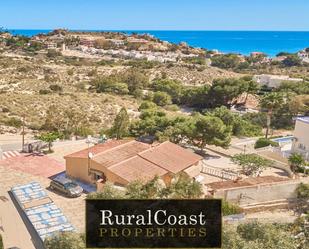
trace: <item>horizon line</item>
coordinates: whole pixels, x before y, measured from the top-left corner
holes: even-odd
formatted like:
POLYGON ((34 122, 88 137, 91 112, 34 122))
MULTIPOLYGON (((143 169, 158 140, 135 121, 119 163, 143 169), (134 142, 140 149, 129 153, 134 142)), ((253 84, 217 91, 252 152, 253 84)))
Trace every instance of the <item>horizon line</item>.
POLYGON ((208 29, 210 30, 204 29, 154 29, 80 29, 60 28, 4 28, 2 27, 4 31, 7 30, 7 31, 22 30, 33 30, 31 31, 39 30, 50 31, 60 29, 66 29, 69 31, 111 31, 109 32, 118 31, 182 31, 189 32, 187 31, 200 32, 206 32, 204 31, 211 32, 309 32, 309 30, 261 30, 257 29, 247 30, 240 30, 234 29, 236 30, 212 29, 208 29))

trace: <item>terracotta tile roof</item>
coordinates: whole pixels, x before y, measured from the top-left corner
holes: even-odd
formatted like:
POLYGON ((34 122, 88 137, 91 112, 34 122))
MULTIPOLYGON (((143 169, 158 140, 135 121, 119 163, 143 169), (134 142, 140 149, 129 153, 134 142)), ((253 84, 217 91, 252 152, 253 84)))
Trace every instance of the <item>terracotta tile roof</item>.
POLYGON ((138 154, 139 156, 165 169, 170 172, 177 173, 189 167, 196 163, 202 159, 202 157, 173 143, 167 141, 146 151, 138 154))
POLYGON ((146 181, 151 180, 155 175, 160 176, 164 175, 169 172, 152 163, 138 156, 134 156, 136 157, 131 158, 128 160, 112 166, 108 169, 111 171, 122 178, 128 181, 129 182, 136 180, 146 181))
POLYGON ((102 152, 93 157, 92 160, 102 165, 107 168, 111 166, 119 163, 135 156, 139 153, 148 149, 152 146, 151 145, 143 143, 134 140, 127 143, 120 145, 109 150, 104 152, 102 152))
MULTIPOLYGON (((133 140, 110 140, 106 142, 105 143, 96 145, 89 148, 89 151, 94 155, 96 155, 103 152, 116 147, 118 146, 129 142, 133 140)), ((64 158, 87 158, 88 156, 88 149, 84 149, 84 150, 79 151, 65 156, 64 158)))
MULTIPOLYGON (((90 150, 95 156, 91 159, 104 167, 108 169, 122 178, 128 181, 138 180, 136 179, 148 180, 152 178, 156 175, 161 176, 169 172, 177 173, 191 166, 202 159, 202 157, 171 142, 165 142, 161 144, 151 145, 133 140, 130 141, 126 140, 112 140, 103 144, 92 147, 90 150)), ((73 158, 71 157, 83 158, 87 157, 88 150, 86 149, 67 156, 64 158, 73 158)))

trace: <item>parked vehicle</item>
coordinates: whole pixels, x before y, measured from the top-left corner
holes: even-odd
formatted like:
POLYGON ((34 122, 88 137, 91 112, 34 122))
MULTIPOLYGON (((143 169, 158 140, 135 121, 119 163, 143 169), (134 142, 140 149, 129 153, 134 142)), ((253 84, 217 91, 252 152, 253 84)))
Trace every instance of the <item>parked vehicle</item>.
POLYGON ((67 178, 63 177, 59 178, 56 178, 51 181, 50 185, 50 189, 58 191, 69 197, 77 197, 81 195, 83 191, 83 188, 71 180, 67 178))

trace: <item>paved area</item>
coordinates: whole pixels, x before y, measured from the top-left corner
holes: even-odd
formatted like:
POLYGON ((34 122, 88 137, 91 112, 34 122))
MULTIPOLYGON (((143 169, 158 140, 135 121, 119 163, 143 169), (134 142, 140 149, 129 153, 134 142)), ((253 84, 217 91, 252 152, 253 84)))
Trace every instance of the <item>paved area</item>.
MULTIPOLYGON (((206 165, 219 169, 223 170, 229 170, 237 173, 241 173, 241 167, 235 164, 231 161, 230 157, 224 156, 218 153, 211 151, 207 150, 207 155, 203 160, 206 165)), ((266 169, 261 173, 261 176, 267 176, 284 177, 288 178, 288 174, 283 170, 275 168, 270 167, 266 169)), ((214 176, 208 176, 205 174, 203 174, 204 178, 203 183, 206 183, 205 184, 217 181, 222 181, 222 179, 214 176)), ((246 178, 247 178, 247 176, 240 174, 241 177, 246 178)))
POLYGON ((70 154, 87 148, 88 146, 88 145, 85 140, 80 140, 76 141, 67 141, 54 143, 53 148, 54 153, 47 155, 50 157, 55 159, 60 162, 65 163, 64 156, 70 154))
POLYGON ((8 159, 8 158, 20 156, 20 152, 19 151, 13 150, 14 151, 9 151, 3 152, 2 159, 8 159))
POLYGON ((275 211, 267 211, 255 213, 246 214, 246 219, 249 220, 258 220, 259 222, 266 223, 274 223, 272 222, 281 223, 293 223, 298 217, 295 213, 294 211, 288 210, 277 210, 275 211))
POLYGON ((47 177, 47 178, 60 173, 60 172, 64 172, 65 168, 64 164, 60 163, 54 159, 42 154, 20 154, 19 156, 11 157, 7 158, 3 160, 0 160, 0 165, 1 165, 8 168, 17 170, 39 176, 47 177))
MULTIPOLYGON (((18 150, 19 152, 22 148, 22 135, 18 134, 0 134, 0 146, 3 151, 18 150)), ((33 141, 33 136, 29 134, 28 133, 25 137, 25 143, 27 143, 33 141)))
POLYGON ((50 181, 48 178, 23 172, 6 166, 0 165, 0 196, 4 197, 8 200, 4 201, 0 197, 0 233, 2 234, 6 248, 13 246, 19 247, 23 249, 33 249, 34 247, 32 243, 31 236, 15 207, 8 192, 14 186, 18 184, 25 184, 32 181, 37 181, 45 188, 48 195, 63 212, 75 228, 80 232, 84 232, 85 212, 84 193, 81 197, 75 198, 67 198, 58 193, 50 191, 48 188, 50 181))

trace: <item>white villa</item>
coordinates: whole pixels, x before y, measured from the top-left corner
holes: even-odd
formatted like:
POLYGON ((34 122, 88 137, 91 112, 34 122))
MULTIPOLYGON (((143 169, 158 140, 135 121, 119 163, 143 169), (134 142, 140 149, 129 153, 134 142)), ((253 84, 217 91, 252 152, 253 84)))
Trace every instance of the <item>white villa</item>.
POLYGON ((300 117, 296 119, 296 121, 294 133, 294 137, 295 137, 292 147, 292 152, 302 154, 306 160, 309 160, 309 116, 305 117, 300 117))
POLYGON ((303 81, 303 79, 299 78, 290 78, 289 76, 283 75, 274 75, 262 74, 260 75, 254 75, 253 80, 263 86, 265 85, 266 86, 270 88, 275 88, 279 87, 282 82, 287 81, 297 83, 303 81))

